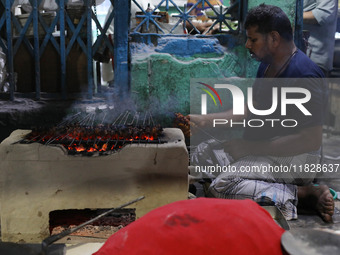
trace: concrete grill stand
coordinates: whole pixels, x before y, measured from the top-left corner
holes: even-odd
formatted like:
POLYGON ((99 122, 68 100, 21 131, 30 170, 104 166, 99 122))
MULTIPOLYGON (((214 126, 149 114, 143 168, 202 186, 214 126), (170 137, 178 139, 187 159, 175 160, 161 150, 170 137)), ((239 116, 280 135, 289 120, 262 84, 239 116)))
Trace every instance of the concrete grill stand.
POLYGON ((67 155, 63 146, 48 146, 37 143, 26 144, 14 143, 21 140, 31 130, 16 130, 0 144, 0 149, 1 233, 2 241, 17 242, 21 241, 31 243, 40 242, 49 235, 49 212, 56 210, 112 208, 143 194, 145 199, 133 205, 136 210, 136 217, 140 217, 153 209, 171 202, 187 198, 188 183, 187 179, 188 169, 188 155, 183 134, 179 129, 167 128, 163 131, 168 142, 161 144, 130 144, 110 155, 89 157, 67 155))

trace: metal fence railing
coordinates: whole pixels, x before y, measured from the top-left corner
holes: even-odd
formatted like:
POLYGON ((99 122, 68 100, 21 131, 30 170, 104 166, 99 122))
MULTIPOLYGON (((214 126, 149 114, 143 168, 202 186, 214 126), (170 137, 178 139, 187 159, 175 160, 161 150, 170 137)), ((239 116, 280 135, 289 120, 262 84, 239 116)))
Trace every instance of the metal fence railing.
MULTIPOLYGON (((73 75, 68 70, 72 49, 77 46, 86 57, 86 70, 87 82, 85 94, 88 98, 92 98, 96 92, 95 88, 93 66, 94 62, 93 57, 103 46, 108 48, 110 53, 114 56, 114 84, 123 95, 129 90, 129 41, 132 36, 146 37, 154 35, 158 37, 174 35, 176 28, 184 28, 187 24, 191 24, 199 37, 204 35, 192 24, 195 17, 191 12, 199 5, 209 7, 211 12, 208 16, 213 22, 210 29, 218 27, 219 36, 238 36, 243 33, 242 28, 244 18, 248 7, 248 0, 236 0, 227 8, 222 7, 216 8, 211 4, 210 0, 199 0, 191 7, 178 5, 175 0, 165 0, 153 1, 154 7, 150 9, 143 9, 137 0, 109 0, 114 7, 107 15, 106 24, 101 24, 96 15, 93 0, 84 0, 82 7, 77 12, 76 19, 71 11, 67 0, 55 0, 57 7, 52 16, 38 10, 42 0, 28 0, 33 9, 23 20, 13 12, 13 7, 14 0, 0 0, 0 45, 7 58, 6 65, 8 75, 9 91, 0 93, 0 97, 6 97, 12 100, 17 96, 32 96, 37 99, 47 95, 56 96, 62 98, 68 98, 70 94, 68 89, 70 85, 67 80, 68 76, 73 75), (16 90, 16 80, 15 73, 23 70, 15 70, 15 64, 18 59, 18 52, 24 47, 35 66, 30 66, 34 72, 34 87, 32 91, 19 93, 16 90), (48 46, 54 50, 59 62, 57 75, 58 87, 54 93, 47 93, 42 90, 42 69, 45 62, 42 62, 42 57, 48 46), (172 25, 166 32, 161 26, 158 20, 162 11, 168 13, 171 8, 175 12, 171 15, 172 25), (130 12, 131 4, 135 4, 139 8, 136 17, 139 22, 135 28, 130 31, 130 12), (113 44, 106 32, 113 20, 114 26, 113 44), (147 32, 150 24, 157 28, 157 35, 152 32, 147 32), (92 30, 98 31, 97 39, 93 40, 92 30), (234 21, 235 26, 231 26, 230 20, 234 21), (144 26, 146 32, 141 30, 144 26), (58 32, 54 32, 56 27, 58 32)), ((189 36, 186 32, 175 36, 189 36)), ((297 9, 302 7, 297 3, 297 9)))

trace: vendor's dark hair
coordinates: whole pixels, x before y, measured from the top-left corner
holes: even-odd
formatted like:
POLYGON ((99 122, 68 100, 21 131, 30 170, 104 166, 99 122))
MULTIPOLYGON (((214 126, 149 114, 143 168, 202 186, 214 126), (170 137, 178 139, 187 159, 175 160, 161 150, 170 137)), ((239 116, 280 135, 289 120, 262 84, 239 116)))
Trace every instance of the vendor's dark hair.
POLYGON ((248 12, 244 26, 246 30, 247 28, 254 26, 258 26, 257 32, 262 33, 260 34, 265 34, 269 33, 273 31, 277 31, 285 40, 290 41, 293 39, 293 33, 291 24, 289 19, 282 9, 276 6, 270 5, 262 4, 253 8, 248 12))

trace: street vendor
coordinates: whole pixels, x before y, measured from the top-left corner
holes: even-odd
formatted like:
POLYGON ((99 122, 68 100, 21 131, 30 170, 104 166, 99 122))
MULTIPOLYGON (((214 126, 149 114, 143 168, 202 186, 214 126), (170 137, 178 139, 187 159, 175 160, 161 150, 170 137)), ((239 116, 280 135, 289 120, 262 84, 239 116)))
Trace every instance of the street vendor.
MULTIPOLYGON (((257 78, 253 86, 253 105, 255 109, 268 109, 272 104, 271 100, 273 87, 283 88, 300 87, 304 91, 308 90, 311 96, 307 104, 299 105, 298 110, 293 104, 287 107, 287 113, 282 115, 283 106, 279 100, 277 110, 267 116, 257 115, 247 108, 244 115, 233 115, 231 110, 226 112, 206 115, 190 115, 191 122, 198 126, 211 125, 213 119, 222 118, 237 121, 253 119, 263 120, 265 117, 269 119, 296 119, 298 123, 294 128, 273 127, 273 123, 255 128, 246 125, 242 139, 231 140, 223 143, 223 150, 214 150, 214 142, 204 143, 198 146, 191 159, 193 165, 208 164, 229 164, 237 170, 222 172, 213 179, 209 189, 209 195, 217 198, 240 199, 250 199, 263 204, 274 204, 279 207, 287 219, 296 219, 298 207, 314 211, 319 214, 324 221, 331 222, 334 211, 334 202, 328 187, 324 185, 312 185, 316 174, 304 169, 311 165, 316 165, 320 163, 320 150, 322 142, 322 128, 327 102, 328 93, 326 85, 323 81, 324 75, 320 68, 295 46, 291 24, 287 16, 279 7, 262 4, 248 11, 245 23, 247 40, 245 45, 252 57, 261 62, 257 72, 257 78), (289 173, 240 171, 246 166, 255 166, 261 168, 275 166, 288 166, 289 173), (288 78, 299 79, 299 82, 291 83, 283 81, 288 78), (304 114, 300 111, 303 107, 309 114, 304 114), (292 171, 297 168, 302 171, 292 171)), ((292 93, 298 101, 298 95, 292 93)))

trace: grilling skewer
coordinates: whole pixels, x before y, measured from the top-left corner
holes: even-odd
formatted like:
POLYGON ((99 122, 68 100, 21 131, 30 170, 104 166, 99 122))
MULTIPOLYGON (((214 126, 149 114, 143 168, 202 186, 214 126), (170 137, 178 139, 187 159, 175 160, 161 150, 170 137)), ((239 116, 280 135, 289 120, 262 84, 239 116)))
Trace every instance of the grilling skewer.
POLYGON ((122 120, 123 120, 126 113, 127 112, 123 113, 122 112, 122 116, 121 114, 118 120, 118 122, 113 126, 118 126, 122 124, 122 120))
POLYGON ((145 125, 145 123, 147 114, 145 114, 143 124, 144 127, 145 125))
MULTIPOLYGON (((58 136, 49 142, 44 145, 48 145, 55 141, 57 138, 62 137, 62 135, 58 136)), ((60 141, 60 142, 67 136, 69 135, 65 135, 60 141)))
POLYGON ((130 112, 126 111, 121 119, 119 123, 119 125, 123 125, 123 122, 126 116, 126 115, 130 112))
POLYGON ((82 125, 83 122, 87 120, 86 119, 90 116, 89 115, 88 113, 87 115, 78 121, 74 123, 74 125, 78 125, 76 124, 82 125))
POLYGON ((150 112, 150 117, 152 126, 155 126, 154 121, 150 112))
MULTIPOLYGON (((110 141, 110 137, 105 144, 105 151, 109 150, 106 148, 108 148, 108 144, 110 141)), ((102 147, 101 150, 103 147, 102 145, 102 147)))
POLYGON ((93 113, 90 113, 89 116, 84 123, 83 126, 88 126, 91 120, 93 113))
POLYGON ((92 119, 91 128, 93 128, 94 123, 96 115, 94 112, 92 119))
POLYGON ((104 116, 100 124, 103 125, 104 121, 105 117, 106 119, 107 111, 106 113, 105 111, 104 116))
POLYGON ((98 138, 96 138, 94 143, 93 146, 94 148, 97 144, 98 143, 100 142, 102 138, 101 137, 97 140, 99 141, 97 143, 96 140, 98 138))
POLYGON ((111 126, 115 126, 116 123, 123 114, 124 113, 120 113, 120 114, 115 120, 111 126))
POLYGON ((125 118, 123 125, 125 126, 130 115, 130 112, 128 112, 125 118))
POLYGON ((130 113, 128 110, 127 112, 124 123, 122 124, 125 126, 130 115, 130 113))
POLYGON ((72 142, 69 144, 69 147, 72 145, 76 138, 73 138, 72 142))
POLYGON ((151 111, 147 111, 144 116, 139 112, 132 113, 131 111, 127 110, 119 115, 114 120, 113 124, 103 125, 103 124, 108 115, 107 113, 101 116, 98 122, 98 114, 92 112, 84 115, 77 113, 63 121, 54 128, 44 128, 40 127, 35 129, 23 139, 15 143, 24 143, 37 142, 45 145, 60 144, 66 148, 68 152, 72 154, 85 151, 90 152, 99 151, 115 151, 121 148, 126 144, 135 143, 141 144, 143 143, 147 144, 152 143, 163 142, 158 138, 162 131, 159 125, 155 126, 151 111), (67 124, 67 126, 62 126, 62 124, 67 124), (85 148, 78 148, 80 146, 85 148))
POLYGON ((59 141, 61 142, 67 137, 69 137, 69 134, 67 134, 59 141))
POLYGON ((90 113, 89 117, 87 118, 83 125, 84 126, 86 127, 90 125, 88 124, 92 121, 91 120, 93 113, 90 113))
POLYGON ((151 112, 149 111, 148 110, 149 114, 148 125, 151 125, 151 112))
POLYGON ((40 143, 39 142, 43 141, 43 139, 48 135, 44 135, 39 141, 36 142, 40 143))
POLYGON ((119 139, 119 137, 116 141, 116 142, 113 148, 115 149, 117 146, 119 139))
POLYGON ((57 126, 58 127, 62 126, 68 123, 71 123, 74 119, 78 118, 78 115, 82 112, 79 112, 74 115, 59 123, 57 126))
POLYGON ((115 122, 114 122, 112 126, 122 125, 121 124, 121 122, 124 117, 126 113, 121 113, 117 118, 115 122))
POLYGON ((54 141, 58 138, 62 136, 63 135, 58 135, 60 136, 51 137, 46 143, 45 141, 45 145, 49 145, 50 143, 54 141))
POLYGON ((138 125, 139 118, 140 116, 138 112, 137 112, 138 113, 136 121, 136 128, 138 125))
MULTIPOLYGON (((93 144, 93 147, 95 147, 97 139, 97 137, 96 137, 93 144)), ((89 140, 88 138, 87 145, 89 141, 89 140)))
POLYGON ((84 125, 87 126, 91 127, 91 123, 94 116, 94 113, 91 113, 90 117, 88 119, 87 123, 84 125))
POLYGON ((136 199, 117 207, 109 210, 105 212, 90 220, 83 223, 78 226, 71 229, 68 229, 64 231, 59 234, 53 235, 43 240, 42 245, 42 251, 41 255, 47 255, 47 250, 48 246, 57 241, 68 235, 73 233, 86 226, 100 219, 105 216, 110 214, 118 210, 137 202, 145 198, 146 197, 142 196, 136 199))
POLYGON ((137 117, 138 113, 136 111, 135 116, 134 114, 132 121, 127 125, 133 125, 134 120, 138 118, 137 117))

